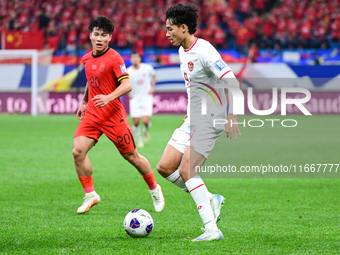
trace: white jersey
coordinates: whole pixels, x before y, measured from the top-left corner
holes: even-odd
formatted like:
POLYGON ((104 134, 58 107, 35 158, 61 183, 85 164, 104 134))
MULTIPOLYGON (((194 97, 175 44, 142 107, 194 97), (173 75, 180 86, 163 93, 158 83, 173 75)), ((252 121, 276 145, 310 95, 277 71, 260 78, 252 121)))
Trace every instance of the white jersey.
POLYGON ((224 88, 216 88, 216 84, 221 84, 221 80, 223 76, 232 71, 229 67, 222 59, 220 55, 217 51, 208 41, 201 39, 196 39, 195 43, 190 48, 186 50, 182 47, 179 48, 180 68, 182 74, 185 80, 188 97, 187 118, 191 123, 196 120, 205 122, 207 121, 211 122, 214 118, 226 118, 226 111, 227 103, 224 88), (202 115, 202 102, 206 101, 206 111, 206 115, 202 115))
POLYGON ((155 71, 153 67, 149 64, 141 63, 139 69, 135 69, 132 65, 126 70, 129 74, 132 86, 132 90, 133 91, 129 92, 133 94, 133 98, 142 100, 148 94, 152 84, 152 78, 154 74, 155 76, 155 71))

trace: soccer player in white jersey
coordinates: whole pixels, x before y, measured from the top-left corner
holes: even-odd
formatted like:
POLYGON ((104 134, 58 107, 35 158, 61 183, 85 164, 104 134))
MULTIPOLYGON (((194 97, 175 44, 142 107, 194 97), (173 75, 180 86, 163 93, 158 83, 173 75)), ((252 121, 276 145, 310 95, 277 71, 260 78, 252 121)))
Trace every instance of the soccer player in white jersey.
POLYGON ((233 106, 231 97, 227 124, 214 127, 213 118, 226 119, 227 115, 227 105, 225 93, 223 88, 218 88, 217 84, 225 84, 226 88, 239 87, 239 84, 233 73, 226 63, 222 60, 220 55, 209 42, 194 36, 197 28, 198 10, 195 6, 176 4, 167 9, 166 16, 166 25, 167 31, 166 35, 173 45, 179 45, 180 69, 185 81, 188 95, 187 117, 181 127, 175 130, 163 153, 157 167, 160 174, 168 180, 191 194, 197 206, 198 211, 205 226, 204 233, 191 241, 203 241, 220 240, 224 238, 222 233, 218 228, 216 224, 219 218, 221 208, 225 198, 220 195, 214 195, 209 192, 203 181, 195 170, 204 164, 218 137, 225 131, 230 140, 233 132, 236 140, 238 134, 240 135, 236 117, 233 113, 233 106), (205 110, 202 106, 202 98, 207 102, 205 110))
POLYGON ((156 76, 154 68, 148 64, 142 63, 141 55, 137 52, 132 52, 131 57, 131 66, 126 70, 129 74, 132 85, 132 90, 129 94, 130 102, 129 100, 130 112, 130 116, 132 117, 133 123, 132 128, 136 137, 138 147, 144 147, 144 142, 146 143, 150 140, 149 129, 151 125, 150 119, 151 119, 153 108, 153 95, 156 82, 156 76), (142 119, 143 125, 143 129, 144 139, 143 139, 139 125, 141 119, 142 119))

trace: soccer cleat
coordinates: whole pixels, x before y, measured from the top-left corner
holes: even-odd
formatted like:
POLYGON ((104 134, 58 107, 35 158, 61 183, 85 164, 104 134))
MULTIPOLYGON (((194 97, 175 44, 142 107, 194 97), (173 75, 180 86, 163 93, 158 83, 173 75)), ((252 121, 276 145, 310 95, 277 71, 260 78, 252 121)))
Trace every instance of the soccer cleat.
POLYGON ((191 240, 191 241, 196 242, 206 241, 223 240, 224 238, 223 234, 219 229, 215 230, 211 229, 203 229, 203 228, 201 229, 205 232, 204 233, 196 238, 191 240))
POLYGON ((165 200, 163 195, 162 190, 159 184, 157 184, 157 188, 153 190, 149 190, 152 198, 153 200, 154 207, 156 212, 161 212, 164 208, 165 204, 165 200))
POLYGON ((137 145, 138 148, 143 148, 144 146, 144 145, 143 141, 139 141, 137 145))
POLYGON ((225 198, 221 195, 213 195, 210 201, 212 209, 216 223, 220 220, 220 212, 222 208, 222 207, 225 203, 225 198))
POLYGON ((100 198, 98 194, 94 191, 89 193, 88 193, 85 195, 83 204, 78 208, 77 213, 80 214, 85 213, 85 212, 89 211, 92 206, 98 204, 100 202, 100 198))

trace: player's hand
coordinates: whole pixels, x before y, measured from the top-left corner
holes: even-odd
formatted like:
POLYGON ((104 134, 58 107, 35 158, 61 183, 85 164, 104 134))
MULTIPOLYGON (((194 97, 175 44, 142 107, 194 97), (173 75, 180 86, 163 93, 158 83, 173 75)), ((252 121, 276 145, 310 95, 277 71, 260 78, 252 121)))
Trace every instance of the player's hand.
POLYGON ((186 114, 183 119, 184 122, 187 117, 187 114, 186 114))
POLYGON ((95 107, 103 107, 105 106, 111 101, 109 96, 108 95, 104 95, 100 94, 101 95, 97 95, 91 100, 95 102, 94 103, 95 107))
POLYGON ((86 111, 87 104, 83 101, 80 106, 77 112, 77 118, 81 120, 84 116, 86 111))
POLYGON ((150 87, 148 94, 150 94, 150 95, 154 93, 154 88, 152 87, 150 87))
POLYGON ((241 133, 238 126, 237 121, 236 115, 232 114, 228 114, 228 121, 225 125, 225 130, 227 138, 230 140, 232 139, 232 134, 234 131, 235 139, 236 141, 239 135, 241 135, 241 133))

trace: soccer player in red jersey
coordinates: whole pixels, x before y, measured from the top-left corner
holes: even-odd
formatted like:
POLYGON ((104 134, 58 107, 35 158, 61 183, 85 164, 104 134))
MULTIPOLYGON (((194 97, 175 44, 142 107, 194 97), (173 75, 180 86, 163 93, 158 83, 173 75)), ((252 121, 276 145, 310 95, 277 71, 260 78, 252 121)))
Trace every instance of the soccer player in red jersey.
POLYGON ((129 92, 132 87, 123 59, 117 52, 108 46, 111 39, 114 27, 112 21, 106 17, 100 16, 91 22, 89 27, 91 43, 93 50, 82 57, 82 61, 84 65, 87 82, 83 99, 77 112, 77 117, 81 120, 74 134, 73 149, 73 154, 76 170, 80 181, 85 191, 85 196, 83 204, 77 210, 78 213, 85 213, 94 205, 100 202, 100 196, 95 192, 92 180, 92 175, 93 169, 90 161, 87 155, 88 151, 94 146, 103 133, 113 142, 124 159, 128 160, 140 173, 148 185, 155 209, 158 212, 162 211, 165 203, 161 188, 156 182, 154 175, 148 160, 137 152, 134 140, 127 116, 119 97, 129 92))

